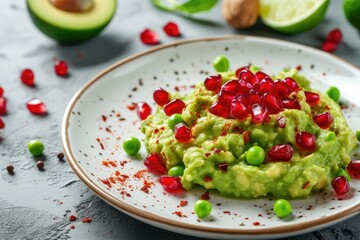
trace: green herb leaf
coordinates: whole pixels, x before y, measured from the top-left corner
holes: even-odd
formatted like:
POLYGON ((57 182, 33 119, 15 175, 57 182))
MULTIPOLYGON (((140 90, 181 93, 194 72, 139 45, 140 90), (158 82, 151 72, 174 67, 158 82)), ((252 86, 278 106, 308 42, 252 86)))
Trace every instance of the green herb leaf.
POLYGON ((174 0, 166 0, 164 4, 164 0, 151 0, 152 3, 158 8, 165 11, 172 12, 176 11, 185 14, 192 14, 200 12, 208 11, 214 7, 217 4, 218 0, 189 0, 181 4, 179 4, 174 0))
POLYGON ((185 12, 189 14, 197 13, 199 12, 208 11, 214 7, 217 4, 218 0, 190 0, 180 5, 175 6, 176 9, 180 11, 185 12))

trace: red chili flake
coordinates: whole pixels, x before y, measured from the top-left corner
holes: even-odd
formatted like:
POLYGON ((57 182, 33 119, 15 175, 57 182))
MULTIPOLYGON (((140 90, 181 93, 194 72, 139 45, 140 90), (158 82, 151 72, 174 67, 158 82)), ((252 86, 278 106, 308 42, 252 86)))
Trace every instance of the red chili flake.
POLYGON ((168 22, 163 28, 164 32, 169 36, 174 37, 182 36, 181 35, 179 28, 177 24, 173 22, 168 22))
POLYGON ((201 198, 199 199, 205 200, 209 200, 210 198, 209 191, 207 191, 199 197, 201 198))
POLYGON ((107 179, 100 179, 99 177, 99 179, 102 183, 106 185, 110 188, 112 187, 111 183, 110 183, 109 179, 105 178, 107 179))
POLYGON ((218 165, 218 169, 222 171, 227 171, 228 169, 228 164, 226 163, 222 164, 220 164, 218 165))
POLYGON ((104 160, 103 162, 102 160, 102 165, 106 167, 109 167, 109 163, 108 162, 104 160))
POLYGON ((121 117, 121 115, 118 111, 115 115, 117 117, 121 117))
POLYGON ((91 223, 92 222, 92 218, 91 218, 85 217, 87 218, 83 218, 82 221, 84 223, 91 223))
POLYGON ((211 154, 212 153, 205 153, 205 157, 209 157, 211 154))
POLYGON ((229 214, 230 216, 231 212, 229 211, 223 211, 224 214, 229 214))
POLYGON ((258 214, 259 217, 263 217, 263 215, 262 214, 258 214))
POLYGON ((70 226, 71 229, 75 229, 75 226, 73 225, 70 226))
POLYGON ((142 42, 143 43, 149 45, 155 45, 159 43, 159 39, 157 33, 154 31, 150 29, 145 29, 140 35, 140 39, 142 42))
POLYGON ((120 165, 123 166, 128 162, 125 160, 123 161, 122 162, 121 160, 120 165))
POLYGON ((175 86, 174 89, 175 91, 179 92, 180 90, 178 86, 175 86))
POLYGON ((110 133, 112 133, 111 129, 110 129, 107 127, 106 126, 105 130, 110 133))
POLYGON ((226 123, 222 130, 221 135, 222 136, 223 136, 227 135, 228 131, 232 124, 233 123, 226 123))
POLYGON ((136 105, 132 104, 133 105, 128 105, 127 108, 132 111, 136 109, 136 105))
POLYGON ((212 178, 208 176, 205 176, 204 179, 205 182, 209 182, 212 181, 212 178))
POLYGON ((215 148, 214 149, 214 154, 219 154, 221 151, 221 149, 215 148))
POLYGON ((253 222, 253 225, 256 226, 260 226, 260 223, 258 222, 253 222))
POLYGON ((102 144, 99 138, 96 138, 97 142, 99 142, 101 149, 105 150, 103 149, 105 149, 103 143, 102 144))
POLYGON ((159 129, 154 129, 153 133, 156 134, 159 132, 159 129))
POLYGON ((245 131, 243 134, 244 142, 247 143, 250 141, 250 132, 249 131, 245 131))
POLYGON ((310 183, 310 181, 308 181, 303 185, 302 189, 303 189, 307 188, 310 183))
POLYGON ((199 119, 201 116, 199 112, 196 112, 195 114, 199 119))
POLYGON ((119 171, 115 171, 114 173, 117 177, 118 175, 119 177, 120 173, 119 171))
POLYGON ((69 221, 71 221, 72 222, 77 220, 77 217, 73 215, 70 215, 69 217, 69 221))
POLYGON ((180 211, 176 211, 172 213, 175 214, 180 217, 186 217, 186 215, 185 215, 180 211))
POLYGON ((139 189, 142 191, 146 193, 149 193, 149 189, 145 186, 143 186, 139 189))
POLYGON ((102 119, 105 123, 107 119, 107 117, 103 115, 102 115, 102 119))
POLYGON ((188 201, 182 200, 181 202, 180 200, 179 206, 186 206, 188 203, 188 201))
POLYGON ((303 66, 300 65, 296 66, 296 69, 299 71, 303 70, 302 69, 302 67, 303 66))

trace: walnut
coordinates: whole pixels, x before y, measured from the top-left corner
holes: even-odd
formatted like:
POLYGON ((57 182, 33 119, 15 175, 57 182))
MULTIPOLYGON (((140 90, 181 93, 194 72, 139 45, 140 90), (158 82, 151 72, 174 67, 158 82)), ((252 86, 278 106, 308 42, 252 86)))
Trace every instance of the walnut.
POLYGON ((233 27, 242 29, 244 28, 248 28, 252 26, 256 23, 259 13, 259 0, 223 0, 222 10, 224 18, 225 18, 229 25, 233 27))

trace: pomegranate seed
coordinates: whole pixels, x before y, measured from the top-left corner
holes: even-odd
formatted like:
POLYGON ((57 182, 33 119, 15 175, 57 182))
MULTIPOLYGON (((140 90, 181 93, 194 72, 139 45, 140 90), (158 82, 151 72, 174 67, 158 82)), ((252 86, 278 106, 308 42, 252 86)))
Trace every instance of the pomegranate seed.
POLYGON ((166 191, 170 193, 175 193, 181 191, 182 189, 181 179, 179 177, 175 176, 161 176, 159 179, 160 184, 161 184, 166 191))
POLYGON ((264 94, 265 93, 269 93, 273 92, 275 88, 275 84, 274 84, 273 80, 270 79, 270 78, 266 78, 262 80, 261 81, 258 85, 257 88, 260 95, 264 94))
POLYGON ((170 116, 177 113, 180 114, 181 114, 183 110, 186 106, 186 104, 180 99, 175 99, 165 105, 163 109, 166 115, 169 116, 170 116))
POLYGON ((4 92, 3 88, 0 86, 0 97, 2 97, 4 92))
POLYGON ((276 119, 280 128, 285 128, 286 126, 286 118, 283 116, 280 117, 276 119))
POLYGON ((339 44, 342 40, 342 32, 338 29, 334 29, 328 33, 326 41, 329 42, 331 42, 335 44, 339 44))
POLYGON ((181 142, 188 142, 192 137, 191 129, 187 127, 184 123, 180 123, 176 125, 175 124, 174 131, 174 135, 175 139, 176 139, 181 142))
POLYGON ((264 79, 264 78, 268 78, 271 79, 270 76, 269 76, 266 74, 260 71, 259 71, 255 73, 255 75, 258 79, 260 81, 264 79))
POLYGON ((270 161, 275 162, 286 162, 290 161, 293 155, 293 149, 291 145, 287 144, 277 144, 270 149, 268 153, 268 158, 269 156, 270 161))
POLYGON ((244 80, 239 80, 239 93, 249 93, 250 90, 254 89, 254 86, 246 81, 244 80))
POLYGON ((245 106, 249 105, 248 104, 249 96, 249 94, 244 93, 242 94, 241 94, 235 97, 235 100, 241 103, 245 106))
POLYGON ((235 99, 231 102, 231 106, 230 115, 236 119, 241 120, 245 119, 248 115, 247 111, 247 107, 244 105, 239 101, 235 99))
POLYGON ((217 93, 219 92, 221 87, 222 81, 222 77, 219 73, 219 75, 216 75, 210 76, 205 79, 204 84, 207 90, 213 91, 217 93))
POLYGON ((226 163, 222 163, 224 164, 219 164, 218 167, 219 170, 224 171, 226 172, 228 169, 228 164, 226 163))
POLYGON ((136 107, 137 113, 140 119, 143 120, 144 120, 151 114, 152 110, 151 108, 147 103, 143 102, 138 102, 140 103, 137 103, 136 107))
POLYGON ((314 106, 315 105, 319 102, 320 98, 319 94, 311 92, 305 91, 306 101, 310 106, 314 106))
POLYGON ((62 60, 58 61, 56 61, 54 67, 55 73, 59 76, 67 76, 68 74, 68 66, 66 62, 62 60))
POLYGON ((160 106, 162 106, 166 104, 170 101, 169 94, 167 91, 161 88, 157 88, 154 92, 153 94, 153 98, 156 103, 160 106))
POLYGON ((252 105, 256 104, 261 102, 261 100, 258 94, 255 90, 251 90, 249 91, 249 95, 248 102, 250 107, 252 107, 252 105))
POLYGON ((273 93, 282 98, 287 97, 289 95, 289 91, 286 85, 281 81, 277 80, 274 82, 275 86, 273 93))
POLYGON ((3 129, 5 127, 5 123, 3 121, 1 117, 0 118, 0 129, 3 129))
POLYGON ((230 107, 226 105, 224 105, 218 102, 216 102, 210 107, 209 112, 217 116, 223 117, 224 118, 228 118, 230 113, 230 107))
POLYGON ((330 113, 326 112, 319 114, 313 117, 313 119, 318 126, 323 129, 327 129, 331 124, 333 121, 333 119, 330 113))
POLYGON ((46 115, 47 113, 47 109, 46 105, 39 99, 35 98, 27 102, 27 108, 32 114, 39 115, 46 115))
POLYGON ((173 22, 168 22, 163 28, 164 32, 169 36, 173 37, 177 37, 181 35, 177 24, 173 22))
POLYGON ((289 77, 288 77, 283 80, 284 83, 287 87, 289 91, 289 93, 295 92, 301 90, 301 88, 294 79, 293 79, 289 77))
POLYGON ((4 97, 0 97, 0 115, 6 115, 7 110, 6 107, 6 99, 4 97))
POLYGON ((315 150, 316 146, 316 139, 315 135, 307 132, 298 132, 295 137, 296 143, 299 148, 306 151, 312 152, 315 150))
POLYGON ((144 160, 144 164, 148 169, 151 172, 158 175, 163 175, 167 173, 167 170, 160 156, 156 153, 150 153, 144 160))
POLYGON ((349 190, 349 184, 348 182, 344 176, 340 176, 336 177, 332 180, 331 184, 333 188, 337 195, 342 195, 346 194, 349 190))
POLYGON ((278 99, 273 95, 269 93, 265 93, 263 100, 263 104, 265 105, 268 110, 270 114, 275 114, 279 113, 282 109, 281 103, 279 99, 278 99))
POLYGON ((252 118, 252 122, 256 124, 265 122, 268 116, 268 111, 266 107, 260 104, 254 104, 253 106, 252 104, 251 114, 252 118))
POLYGON ((248 66, 244 66, 239 68, 235 71, 235 76, 239 79, 240 76, 239 76, 241 72, 245 71, 249 71, 249 67, 248 66))
POLYGON ((257 85, 259 82, 259 80, 257 78, 251 71, 247 70, 242 70, 244 71, 240 72, 239 76, 239 80, 244 80, 253 85, 257 85))
POLYGON ((360 160, 353 160, 348 164, 347 169, 347 170, 349 174, 352 178, 360 179, 360 160))
POLYGON ((285 98, 281 100, 282 107, 286 109, 294 109, 301 110, 301 106, 297 100, 286 98, 285 98))
POLYGON ((331 42, 327 41, 323 43, 322 46, 322 50, 328 52, 335 52, 337 50, 338 44, 331 42))
POLYGON ((224 90, 221 90, 219 94, 218 101, 219 102, 223 104, 229 105, 231 102, 236 96, 234 93, 224 90))
POLYGON ((33 71, 30 69, 25 69, 21 72, 21 76, 20 77, 22 82, 26 85, 30 86, 34 86, 35 84, 35 77, 33 71))
POLYGON ((239 92, 239 81, 237 80, 231 80, 227 82, 221 87, 221 90, 225 90, 227 91, 235 94, 239 92))
POLYGON ((159 43, 159 39, 157 33, 150 29, 145 29, 140 35, 140 40, 145 44, 150 45, 154 45, 159 43))

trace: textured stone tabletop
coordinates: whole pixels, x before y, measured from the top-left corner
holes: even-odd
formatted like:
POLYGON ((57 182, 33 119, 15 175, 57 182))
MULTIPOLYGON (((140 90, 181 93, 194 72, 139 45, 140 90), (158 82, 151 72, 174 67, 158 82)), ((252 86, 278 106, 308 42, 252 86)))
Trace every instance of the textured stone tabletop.
MULTIPOLYGON (((194 237, 181 235, 156 228, 136 220, 115 209, 94 195, 79 179, 73 172, 67 162, 58 160, 56 156, 62 149, 60 134, 62 117, 68 102, 75 92, 97 73, 106 67, 125 57, 148 48, 138 40, 139 33, 145 28, 161 29, 164 24, 171 20, 177 22, 181 27, 184 38, 231 34, 248 34, 283 39, 318 48, 327 32, 335 28, 340 28, 344 35, 344 42, 335 54, 345 59, 355 65, 360 67, 360 35, 347 22, 344 17, 340 0, 332 1, 326 18, 321 25, 309 32, 295 36, 285 36, 274 32, 260 23, 250 30, 238 31, 227 26, 221 16, 220 5, 209 13, 196 16, 207 22, 195 21, 157 10, 151 5, 149 0, 119 0, 118 10, 113 20, 100 36, 84 44, 72 46, 62 46, 47 38, 35 28, 26 9, 25 1, 0 0, 0 84, 5 90, 5 96, 8 101, 8 114, 3 118, 6 124, 5 130, 0 131, 2 140, 0 144, 0 239, 133 239, 198 239, 194 237), (45 171, 39 171, 36 166, 36 161, 28 152, 26 146, 28 141, 35 138, 42 140, 45 145, 45 171), (25 102, 34 97, 40 97, 49 107, 49 115, 42 117, 31 115, 26 109, 25 102), (65 59, 70 64, 70 78, 58 78, 53 71, 54 58, 65 59), (30 68, 35 71, 37 88, 30 88, 23 85, 18 78, 22 68, 30 68), (70 222, 68 218, 72 213, 81 220, 84 216, 94 219, 90 224, 79 221, 70 222), (10 162, 15 168, 15 175, 9 175, 5 169, 10 162), (76 229, 70 229, 71 224, 76 229)), ((294 240, 335 239, 360 239, 360 215, 336 225, 316 232, 290 238, 294 240)), ((159 30, 163 44, 177 39, 167 37, 159 30)))

